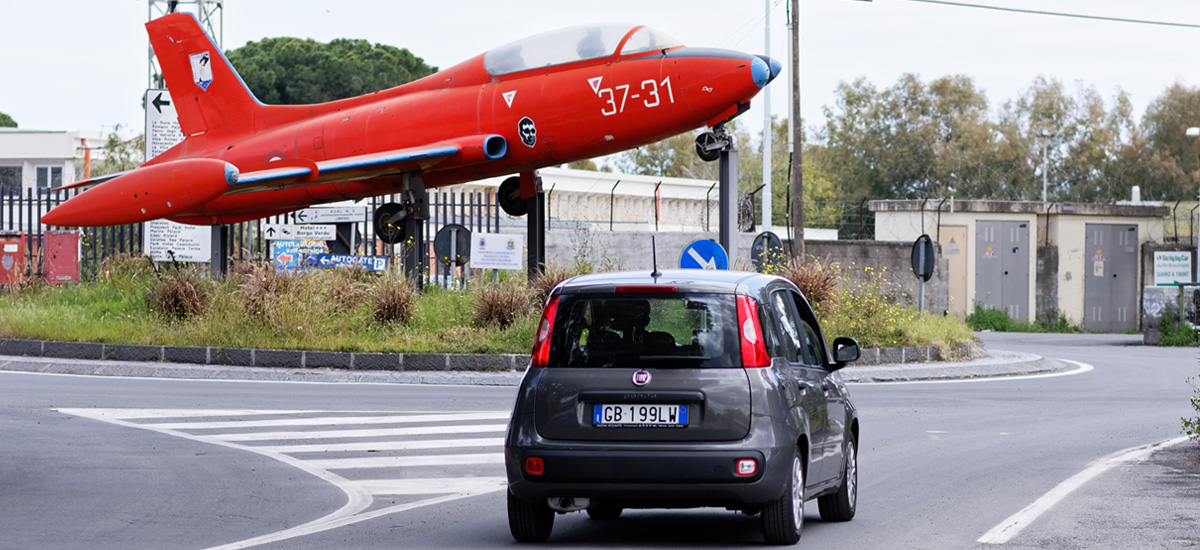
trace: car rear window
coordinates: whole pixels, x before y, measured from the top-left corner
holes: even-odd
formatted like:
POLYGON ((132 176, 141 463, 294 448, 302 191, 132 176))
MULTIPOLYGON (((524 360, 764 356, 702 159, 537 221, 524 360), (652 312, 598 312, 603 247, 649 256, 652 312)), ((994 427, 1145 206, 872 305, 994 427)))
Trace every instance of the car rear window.
POLYGON ((551 338, 549 366, 579 368, 633 367, 729 368, 741 366, 736 327, 735 297, 723 294, 617 294, 587 293, 583 294, 565 294, 560 297, 551 338))

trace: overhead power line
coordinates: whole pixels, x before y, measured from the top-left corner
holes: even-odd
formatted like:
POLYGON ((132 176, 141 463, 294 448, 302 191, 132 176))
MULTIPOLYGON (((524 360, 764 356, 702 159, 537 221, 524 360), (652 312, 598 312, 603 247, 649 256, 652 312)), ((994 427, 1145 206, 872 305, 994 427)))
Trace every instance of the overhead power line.
POLYGON ((1200 24, 1194 24, 1122 18, 1046 11, 1013 8, 937 0, 908 0, 914 2, 963 7, 975 8, 1016 13, 1031 14, 1094 20, 1127 23, 1155 25, 1188 28, 1200 28, 1200 24))

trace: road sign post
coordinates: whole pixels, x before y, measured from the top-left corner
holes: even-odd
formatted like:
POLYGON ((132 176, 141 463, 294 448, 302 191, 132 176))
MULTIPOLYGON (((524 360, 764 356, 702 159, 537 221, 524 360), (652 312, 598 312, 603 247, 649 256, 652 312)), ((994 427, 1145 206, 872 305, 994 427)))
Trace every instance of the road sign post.
POLYGON ((919 311, 923 311, 924 305, 925 283, 931 278, 934 268, 935 262, 935 254, 931 238, 926 234, 922 234, 914 243, 912 250, 912 268, 919 281, 918 296, 918 307, 919 311))

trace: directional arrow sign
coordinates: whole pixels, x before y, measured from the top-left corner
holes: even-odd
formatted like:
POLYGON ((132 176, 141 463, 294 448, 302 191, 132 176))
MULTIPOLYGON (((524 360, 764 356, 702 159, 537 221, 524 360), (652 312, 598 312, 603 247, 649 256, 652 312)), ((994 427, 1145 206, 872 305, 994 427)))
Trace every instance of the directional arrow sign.
POLYGON ((362 222, 366 220, 366 207, 332 207, 330 208, 310 208, 297 211, 293 214, 296 223, 303 224, 330 223, 362 222))
POLYGON ((728 257, 722 246, 714 241, 701 239, 693 242, 686 247, 680 261, 680 267, 686 269, 696 269, 723 270, 728 269, 728 257))
POLYGON ((264 224, 263 230, 267 240, 304 240, 327 241, 336 239, 336 226, 328 224, 295 225, 291 224, 264 224))
POLYGON ((176 111, 168 91, 161 89, 147 89, 144 97, 145 113, 145 159, 148 160, 162 153, 183 140, 183 136, 178 123, 176 111))

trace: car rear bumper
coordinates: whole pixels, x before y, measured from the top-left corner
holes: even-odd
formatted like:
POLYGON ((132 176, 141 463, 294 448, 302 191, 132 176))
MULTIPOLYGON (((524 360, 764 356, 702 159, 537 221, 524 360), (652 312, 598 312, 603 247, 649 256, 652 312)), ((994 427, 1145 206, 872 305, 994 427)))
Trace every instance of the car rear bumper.
POLYGON ((778 459, 786 450, 704 450, 700 449, 674 450, 556 449, 542 447, 518 448, 511 447, 505 450, 510 490, 516 497, 532 502, 552 497, 583 497, 618 500, 636 508, 638 501, 649 507, 685 505, 694 506, 729 506, 752 505, 773 501, 783 493, 788 468, 771 466, 791 461, 778 459), (751 458, 757 461, 757 471, 751 475, 737 475, 737 460, 751 458), (526 459, 531 457, 541 458, 543 473, 535 475, 524 470, 526 459))

